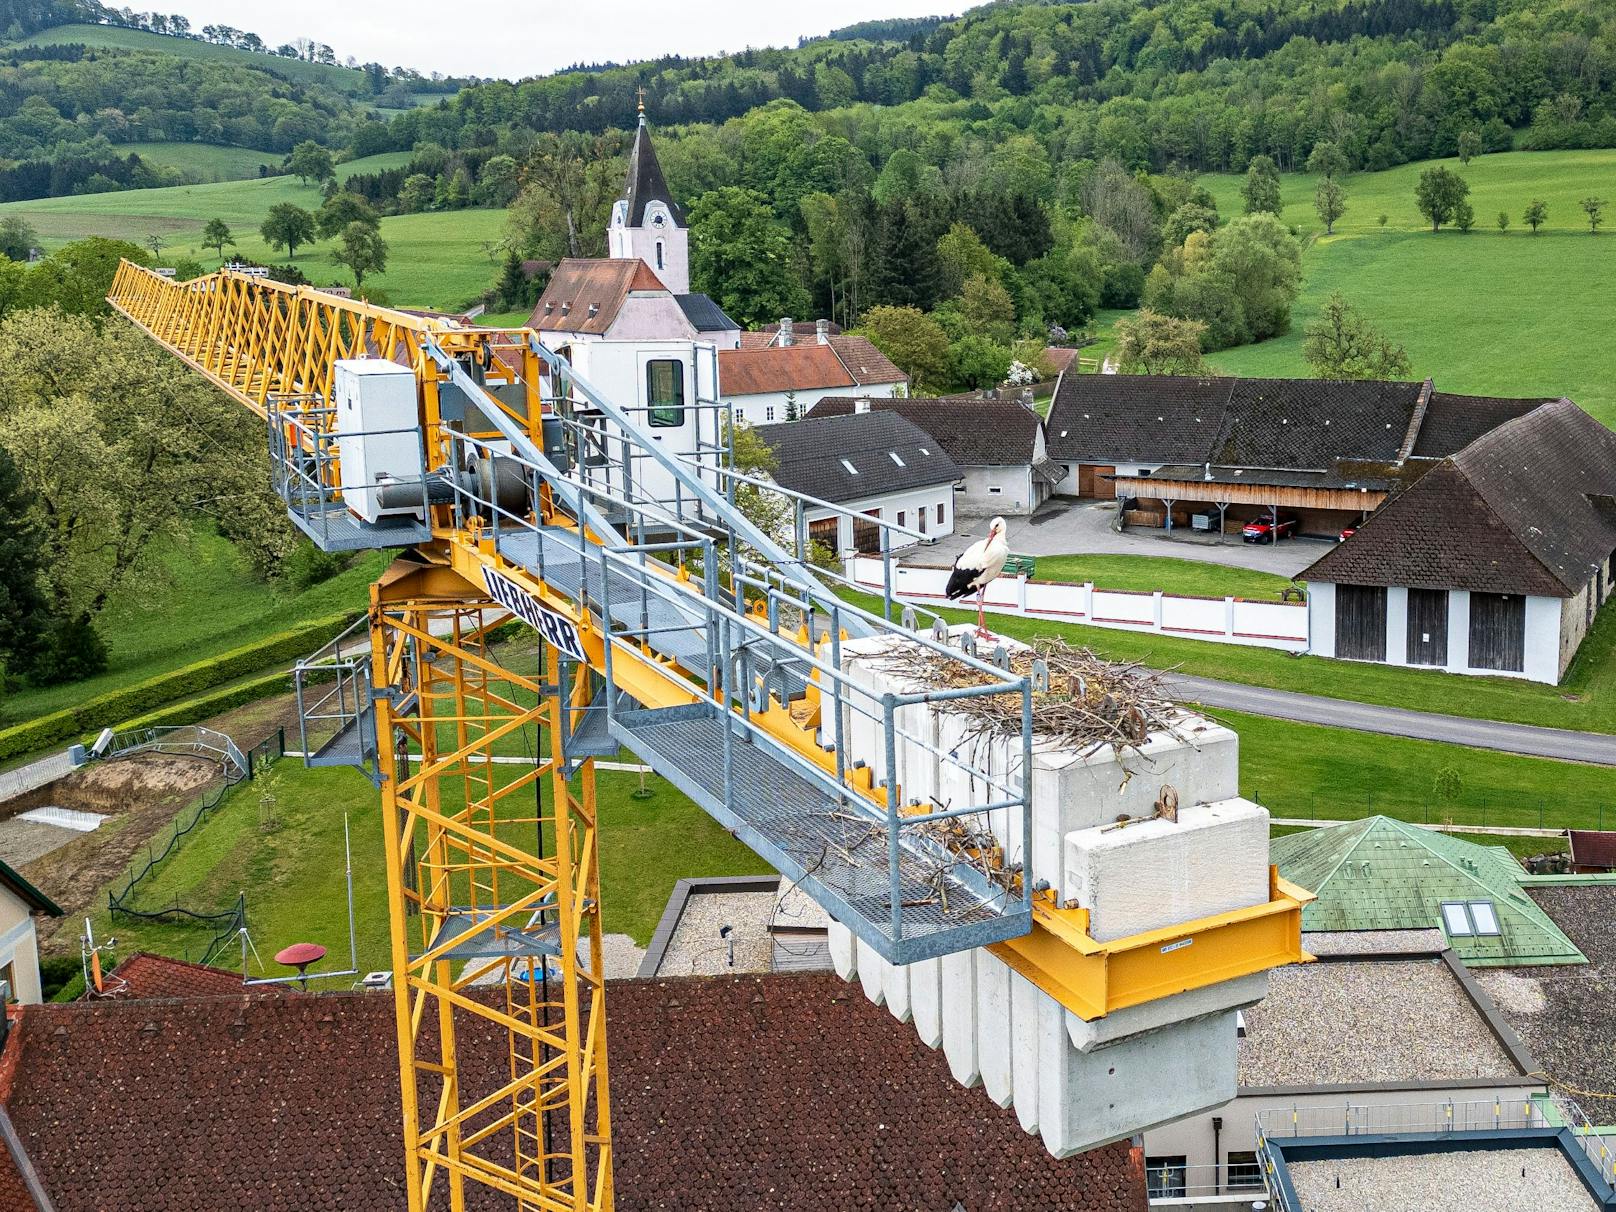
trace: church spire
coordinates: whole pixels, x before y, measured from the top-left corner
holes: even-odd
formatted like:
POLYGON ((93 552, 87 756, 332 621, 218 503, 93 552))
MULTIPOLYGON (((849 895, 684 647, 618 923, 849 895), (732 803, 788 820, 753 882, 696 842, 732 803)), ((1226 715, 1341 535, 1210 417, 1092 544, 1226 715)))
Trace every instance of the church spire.
POLYGON ((627 175, 622 195, 614 206, 607 235, 609 255, 613 258, 642 259, 673 294, 684 294, 689 292, 688 239, 685 215, 669 191, 654 149, 644 108, 644 88, 638 94, 638 122, 629 156, 627 175))
POLYGON ((651 141, 642 96, 640 102, 639 121, 630 153, 627 177, 622 197, 626 204, 626 222, 629 227, 645 225, 647 205, 654 202, 661 202, 676 225, 683 227, 685 223, 683 212, 671 196, 651 141))

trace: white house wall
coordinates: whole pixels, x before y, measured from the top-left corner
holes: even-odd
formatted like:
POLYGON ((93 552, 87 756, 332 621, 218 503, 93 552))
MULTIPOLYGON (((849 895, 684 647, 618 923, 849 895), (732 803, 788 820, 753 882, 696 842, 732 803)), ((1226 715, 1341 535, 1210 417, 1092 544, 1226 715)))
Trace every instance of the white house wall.
POLYGON ((771 392, 721 397, 733 406, 736 417, 751 425, 760 425, 788 421, 788 403, 794 394, 798 420, 823 398, 894 398, 901 383, 866 386, 828 387, 808 387, 798 389, 794 392, 771 392))
MULTIPOLYGON (((954 527, 954 496, 951 483, 946 482, 908 491, 876 495, 847 502, 839 503, 842 509, 855 513, 864 513, 879 509, 882 522, 897 523, 899 512, 904 514, 903 524, 910 529, 920 530, 919 514, 923 509, 926 514, 925 530, 929 538, 943 538, 952 534, 954 527), (939 507, 942 512, 942 522, 937 521, 939 507)), ((839 552, 854 551, 853 519, 828 510, 809 507, 804 514, 808 523, 829 518, 839 518, 839 552)), ((893 535, 893 545, 912 546, 915 541, 893 535)), ((876 557, 876 577, 879 582, 880 559, 876 557)))
MULTIPOLYGON (((1584 619, 1587 605, 1583 599, 1564 599, 1542 596, 1525 597, 1524 669, 1517 672, 1472 667, 1469 662, 1470 628, 1470 593, 1466 590, 1448 590, 1447 661, 1441 666, 1417 666, 1459 674, 1499 677, 1514 677, 1550 684, 1557 683, 1582 638, 1574 623, 1563 623, 1562 608, 1584 619)), ((1309 582, 1307 608, 1311 655, 1336 657, 1336 588, 1333 583, 1309 582)), ((1377 663, 1407 666, 1407 588, 1393 586, 1387 592, 1386 661, 1377 663)))
POLYGON ((42 999, 42 992, 35 925, 28 905, 8 889, 0 891, 0 970, 10 966, 14 1000, 24 1003, 39 1003, 42 999))
POLYGON ((963 468, 963 487, 955 493, 955 511, 962 516, 1026 516, 1036 507, 1030 465, 1011 466, 972 466, 963 468))

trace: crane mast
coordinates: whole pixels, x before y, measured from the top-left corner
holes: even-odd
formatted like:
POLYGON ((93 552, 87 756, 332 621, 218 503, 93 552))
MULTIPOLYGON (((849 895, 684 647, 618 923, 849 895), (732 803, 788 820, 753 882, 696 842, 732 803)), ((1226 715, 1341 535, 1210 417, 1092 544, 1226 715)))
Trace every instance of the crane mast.
POLYGON ((464 1208, 474 1187, 503 1192, 521 1209, 590 1212, 614 1206, 595 761, 627 747, 823 906, 874 962, 904 967, 985 950, 1065 1011, 1090 1020, 1299 958, 1301 893, 1276 880, 1268 905, 1194 922, 1197 947, 1164 946, 1158 932, 1099 944, 1089 935, 1086 911, 1059 901, 1032 867, 1032 690, 1029 680, 914 626, 842 600, 810 565, 800 498, 790 541, 759 529, 734 502, 740 477, 724 456, 717 401, 692 402, 715 422, 693 459, 672 456, 529 331, 466 327, 226 270, 182 284, 124 262, 108 301, 167 350, 266 420, 274 481, 294 523, 325 550, 391 549, 400 552, 372 589, 364 636, 340 640, 297 675, 302 716, 329 722, 329 737, 304 743, 311 765, 358 765, 378 785, 382 806, 409 1209, 464 1208), (1015 696, 1023 723, 997 766, 923 732, 915 713, 976 695, 1015 696), (961 675, 908 695, 857 680, 842 647, 901 645, 961 675), (535 628, 542 641, 537 669, 508 669, 491 643, 512 622, 535 628), (483 1060, 492 1039, 504 1042, 500 1081, 462 1062, 471 1048, 483 1060))

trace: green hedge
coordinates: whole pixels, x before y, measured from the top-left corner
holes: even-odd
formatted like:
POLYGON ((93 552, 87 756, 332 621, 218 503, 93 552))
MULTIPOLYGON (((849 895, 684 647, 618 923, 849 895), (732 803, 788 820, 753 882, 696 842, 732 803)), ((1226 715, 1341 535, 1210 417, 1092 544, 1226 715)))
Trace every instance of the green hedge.
POLYGON ((115 729, 120 732, 143 728, 162 727, 197 723, 237 707, 280 693, 290 693, 294 687, 290 672, 278 670, 271 673, 172 704, 154 712, 114 725, 115 729))
MULTIPOLYGON (((34 752, 155 710, 186 696, 192 696, 281 662, 290 662, 319 648, 356 616, 350 612, 307 622, 295 628, 123 688, 90 698, 79 704, 0 731, 0 761, 34 752)), ((150 718, 141 722, 150 727, 150 718)), ((194 722, 196 715, 184 722, 194 722)))

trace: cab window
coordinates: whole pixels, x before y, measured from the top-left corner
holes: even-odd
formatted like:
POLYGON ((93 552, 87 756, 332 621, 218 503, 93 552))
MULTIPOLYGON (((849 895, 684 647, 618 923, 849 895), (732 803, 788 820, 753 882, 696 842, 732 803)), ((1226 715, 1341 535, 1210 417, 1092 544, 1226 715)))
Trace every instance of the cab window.
POLYGON ((652 427, 675 427, 684 423, 684 379, 682 362, 675 359, 650 360, 646 366, 648 418, 652 427))

